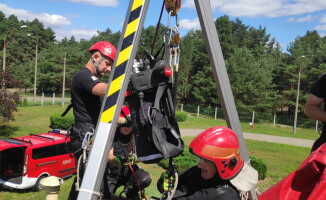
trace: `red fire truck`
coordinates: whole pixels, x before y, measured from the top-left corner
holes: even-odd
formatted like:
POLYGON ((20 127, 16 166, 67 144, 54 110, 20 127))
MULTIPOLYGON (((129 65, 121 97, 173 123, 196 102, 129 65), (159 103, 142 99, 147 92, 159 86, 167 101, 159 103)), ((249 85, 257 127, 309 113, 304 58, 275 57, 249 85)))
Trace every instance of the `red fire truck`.
POLYGON ((50 176, 56 176, 62 178, 68 177, 76 173, 76 168, 73 154, 70 154, 66 147, 66 143, 70 142, 67 131, 59 130, 54 130, 47 133, 37 134, 31 134, 28 136, 13 138, 0 138, 0 185, 11 188, 22 189, 32 188, 38 191, 41 187, 39 183, 41 179, 50 176))

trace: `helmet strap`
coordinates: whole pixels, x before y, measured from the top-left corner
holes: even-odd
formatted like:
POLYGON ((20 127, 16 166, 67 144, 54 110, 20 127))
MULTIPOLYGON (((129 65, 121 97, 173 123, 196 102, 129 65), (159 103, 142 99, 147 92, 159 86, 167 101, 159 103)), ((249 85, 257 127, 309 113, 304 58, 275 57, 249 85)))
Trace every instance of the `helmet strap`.
POLYGON ((95 66, 97 75, 99 77, 101 77, 101 75, 98 67, 100 63, 104 61, 105 59, 103 56, 98 62, 94 62, 96 61, 92 58, 94 57, 91 57, 91 60, 95 66))

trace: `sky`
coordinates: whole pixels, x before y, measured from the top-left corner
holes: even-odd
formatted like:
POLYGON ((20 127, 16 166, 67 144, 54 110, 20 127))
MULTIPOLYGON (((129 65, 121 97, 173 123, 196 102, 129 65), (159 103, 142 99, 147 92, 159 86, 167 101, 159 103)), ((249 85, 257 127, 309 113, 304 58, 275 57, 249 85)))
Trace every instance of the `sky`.
MULTIPOLYGON (((57 41, 61 41, 65 36, 69 39, 73 35, 76 40, 85 39, 89 39, 93 36, 98 34, 97 30, 104 31, 109 28, 114 32, 121 31, 129 4, 128 0, 0 0, 0 9, 7 17, 11 15, 17 16, 19 20, 31 21, 36 18, 44 24, 45 28, 49 27, 55 32, 57 41)), ((286 51, 287 46, 299 36, 304 36, 306 32, 316 30, 322 37, 326 35, 326 0, 210 0, 214 19, 224 15, 228 15, 232 21, 238 17, 245 25, 257 28, 261 26, 266 28, 266 32, 276 39, 281 45, 283 51, 286 51)), ((184 36, 190 29, 200 29, 200 25, 194 3, 194 0, 182 0, 181 8, 178 14, 180 36, 184 36)), ((145 20, 144 27, 152 25, 156 26, 161 11, 163 0, 151 0, 149 6, 145 20)), ((168 14, 164 8, 161 23, 168 26, 168 14)), ((170 27, 176 26, 176 18, 171 16, 170 27)))

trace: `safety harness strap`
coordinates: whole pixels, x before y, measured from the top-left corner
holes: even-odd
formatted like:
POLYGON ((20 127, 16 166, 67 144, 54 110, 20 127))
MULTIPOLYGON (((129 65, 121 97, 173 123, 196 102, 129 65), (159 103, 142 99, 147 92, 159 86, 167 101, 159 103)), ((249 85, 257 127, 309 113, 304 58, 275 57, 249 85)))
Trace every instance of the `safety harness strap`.
POLYGON ((98 67, 101 62, 105 60, 105 59, 103 56, 98 62, 94 62, 96 61, 92 58, 94 57, 91 57, 91 61, 92 61, 96 68, 96 72, 98 76, 101 76, 99 70, 99 68, 98 67))
POLYGON ((70 110, 73 106, 72 104, 69 104, 65 111, 61 114, 61 117, 64 117, 70 110))

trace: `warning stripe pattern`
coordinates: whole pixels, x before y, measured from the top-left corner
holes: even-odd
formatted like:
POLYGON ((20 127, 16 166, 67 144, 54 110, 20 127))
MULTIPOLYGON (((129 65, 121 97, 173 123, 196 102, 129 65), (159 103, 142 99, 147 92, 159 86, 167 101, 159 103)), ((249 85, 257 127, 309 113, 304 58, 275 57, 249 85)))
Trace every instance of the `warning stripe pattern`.
POLYGON ((112 121, 117 102, 118 97, 120 92, 125 75, 127 64, 131 56, 132 46, 134 42, 135 36, 135 32, 137 31, 139 24, 139 19, 144 2, 144 0, 135 0, 133 3, 130 14, 127 27, 126 28, 119 55, 117 59, 116 66, 114 72, 112 81, 110 85, 109 89, 103 110, 100 121, 108 123, 112 121))

